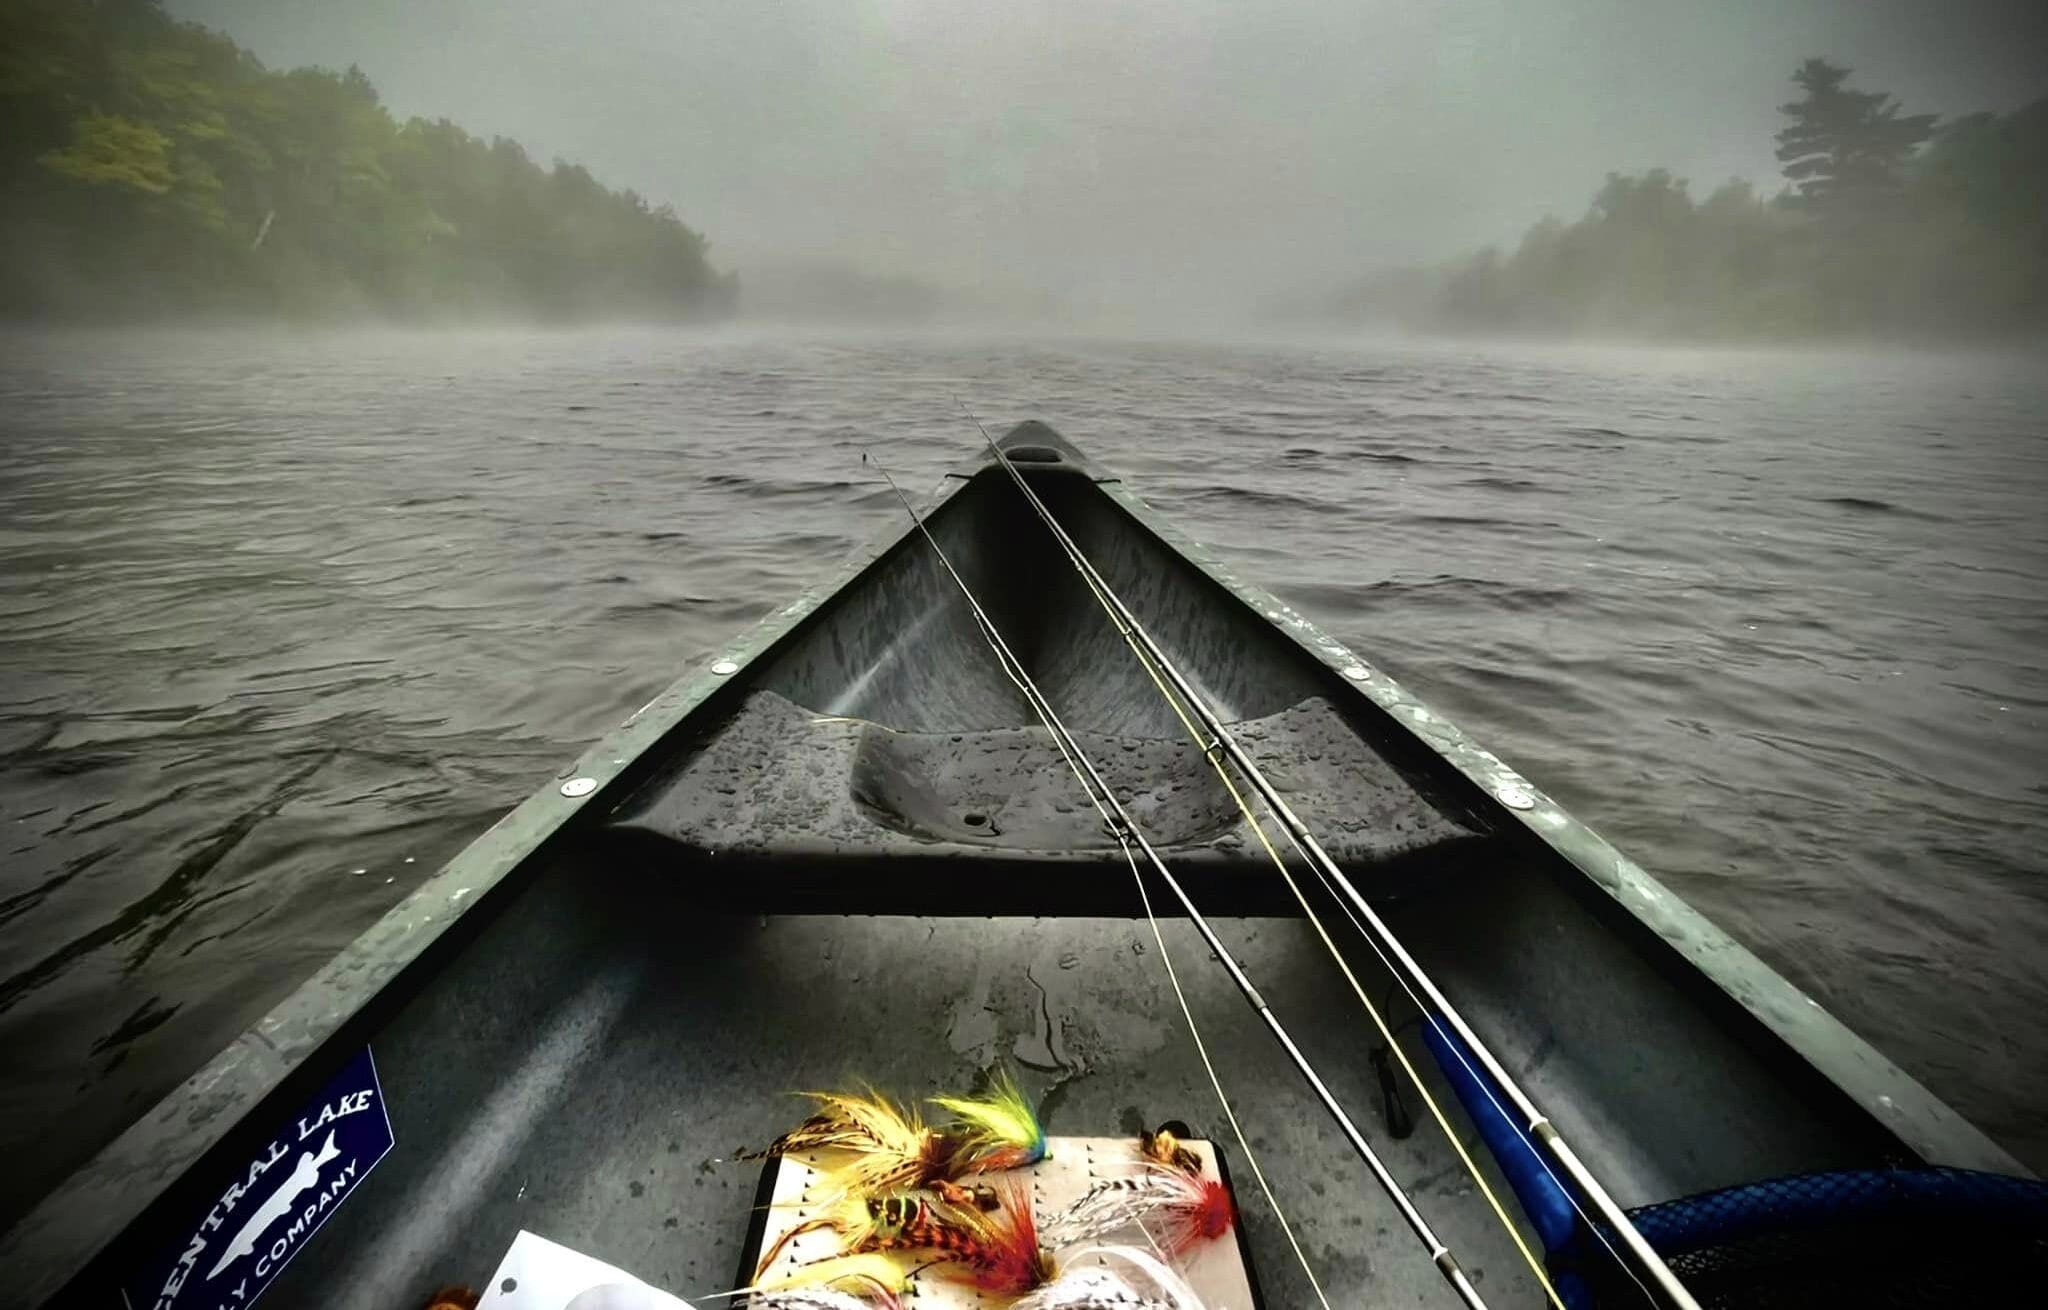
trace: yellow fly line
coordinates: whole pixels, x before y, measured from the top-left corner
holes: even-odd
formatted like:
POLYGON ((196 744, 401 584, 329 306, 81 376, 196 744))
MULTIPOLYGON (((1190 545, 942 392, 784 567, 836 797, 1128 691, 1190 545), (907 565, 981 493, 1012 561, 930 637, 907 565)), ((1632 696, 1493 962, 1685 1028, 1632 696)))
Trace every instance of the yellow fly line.
MULTIPOLYGON (((1087 758, 1023 668, 895 480, 877 467, 960 591, 1001 668, 1046 727, 1060 753, 1125 853, 1179 1004, 1216 1095, 1317 1296, 1327 1310, 1328 1302, 1250 1147, 1203 1042, 1154 913, 1132 846, 1142 850, 1166 887, 1173 892, 1212 951, 1311 1086, 1346 1137, 1429 1251, 1432 1262, 1468 1307, 1484 1310, 1485 1302, 1449 1248, 1443 1243, 1317 1074, 1156 851, 1136 828, 1112 789, 1087 758)), ((1564 1310, 1550 1284, 1419 1078, 1346 964, 1345 973, 1445 1129, 1468 1168, 1559 1310, 1564 1310)), ((1312 921, 1316 917, 1233 784, 1229 788, 1312 921)), ((1136 646, 1127 624, 1116 623, 1163 694, 1167 692, 1152 664, 1136 646)), ((1168 700, 1190 732, 1195 732, 1179 702, 1168 693, 1168 700)), ((1100 603, 1108 604, 1098 579, 1089 579, 1100 603)), ((1335 946, 1317 922, 1326 945, 1335 955, 1335 946)))
POLYGON ((1203 735, 1190 718, 1179 696, 1166 684, 1149 655, 1084 570, 1084 580, 1197 747, 1211 765, 1353 991, 1412 1082, 1465 1168, 1554 1307, 1566 1310, 1545 1269, 1505 1209, 1391 1029, 1379 1008, 1374 1004, 1304 894, 1216 752, 1204 745, 1203 735))
MULTIPOLYGON (((1104 581, 1013 465, 979 419, 962 404, 961 409, 976 426, 993 454, 1057 540, 1094 597, 1147 673, 1195 744, 1209 761, 1280 874, 1315 929, 1325 948, 1342 971, 1361 1004, 1373 1020, 1459 1156, 1465 1168, 1514 1242, 1522 1257, 1543 1287, 1551 1304, 1563 1306, 1547 1274, 1474 1163, 1472 1158, 1380 1013, 1357 980, 1347 961, 1310 905, 1266 834, 1259 820, 1225 769, 1222 758, 1225 754, 1246 773, 1248 781, 1259 789, 1275 819, 1286 830, 1297 853, 1310 867, 1327 893, 1331 895, 1354 928, 1363 936, 1409 997, 1422 1011, 1427 1022, 1441 1026, 1443 1021, 1431 1013, 1416 989, 1395 965, 1374 935, 1337 893, 1331 879, 1343 880, 1334 866, 1321 863, 1310 855, 1321 856, 1320 849, 1267 785, 1261 781, 1253 767, 1231 740, 1226 729, 1212 711, 1201 705, 1198 695, 1172 667, 1150 637, 1138 627, 1138 620, 1109 589, 1104 581), (1205 743, 1203 733, 1188 716, 1190 706, 1197 709, 1212 732, 1212 738, 1205 743)), ((1557 1176, 1556 1171, 1538 1154, 1538 1163, 1560 1189, 1573 1210, 1587 1229, 1651 1304, 1658 1304, 1657 1298, 1615 1247, 1601 1227, 1591 1219, 1572 1192, 1557 1176)), ((1697 1304, 1639 1236, 1632 1245, 1667 1292, 1675 1305, 1697 1309, 1697 1304)), ((1461 1051, 1454 1047, 1453 1052, 1497 1111, 1506 1114, 1492 1089, 1461 1051)), ((1626 1221, 1610 1200, 1596 1196, 1616 1217, 1616 1222, 1626 1226, 1626 1221)), ((1397 943, 1390 943, 1397 954, 1400 948, 1397 943)), ((1597 1186, 1588 1179, 1586 1186, 1597 1186)))
MULTIPOLYGON (((1153 936, 1173 992, 1208 1079, 1237 1144, 1323 1310, 1333 1310, 1291 1224, 1273 1192, 1222 1085, 1181 984, 1128 837, 1119 828, 1090 785, 1078 762, 1070 755, 1063 740, 1046 725, 1054 744, 1079 781, 1105 825, 1115 832, 1134 879, 1153 936)), ((1004 648, 991 639, 990 644, 1005 675, 1030 699, 1020 671, 1013 671, 1004 648)))
MULTIPOLYGON (((1131 828, 1115 823, 1110 810, 1089 780, 1089 773, 1070 750, 1049 708, 951 564, 892 477, 876 465, 968 602, 975 619, 1001 670, 1040 716, 1054 744, 1106 826, 1115 833, 1132 874, 1171 987, 1210 1084, 1246 1162, 1323 1310, 1333 1310, 1286 1214, 1273 1191, 1224 1088, 1191 1009, 1152 906, 1132 844, 1131 828)), ((1111 807, 1118 805, 1113 794, 1107 796, 1111 807)))

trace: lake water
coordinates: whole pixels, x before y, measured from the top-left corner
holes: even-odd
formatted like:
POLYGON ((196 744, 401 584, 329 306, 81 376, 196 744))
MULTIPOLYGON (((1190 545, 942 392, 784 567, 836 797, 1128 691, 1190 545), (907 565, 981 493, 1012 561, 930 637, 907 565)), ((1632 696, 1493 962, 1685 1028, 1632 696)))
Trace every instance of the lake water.
POLYGON ((2038 357, 1359 343, 1246 346, 1009 340, 774 338, 624 330, 581 333, 150 333, 6 338, 0 370, 0 1040, 0 1225, 83 1160, 588 742, 902 513, 859 458, 868 447, 908 486, 927 487, 978 442, 954 396, 997 425, 1038 416, 1123 473, 1163 512, 1422 694, 2034 1165, 2048 1169, 2048 517, 2048 369, 2038 357))

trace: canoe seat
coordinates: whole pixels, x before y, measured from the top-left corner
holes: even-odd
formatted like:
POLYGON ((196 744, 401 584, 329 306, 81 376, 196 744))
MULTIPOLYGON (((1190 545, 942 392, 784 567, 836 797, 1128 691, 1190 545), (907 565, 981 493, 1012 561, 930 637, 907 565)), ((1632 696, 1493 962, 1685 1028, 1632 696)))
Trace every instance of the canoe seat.
MULTIPOLYGON (((907 732, 858 718, 818 714, 772 691, 756 690, 726 721, 636 791, 607 821, 617 849, 673 870, 680 855, 726 862, 777 863, 815 884, 862 862, 1002 858, 1035 863, 1123 861, 1120 849, 1043 728, 1008 727, 964 732, 907 732)), ((1363 742, 1326 701, 1311 698, 1278 713, 1235 725, 1234 732, 1299 812, 1313 816, 1321 839, 1346 870, 1384 874, 1372 883, 1383 896, 1410 890, 1423 873, 1440 871, 1446 854, 1483 841, 1478 831, 1434 806, 1363 742)), ((1075 735, 1152 842, 1182 865, 1267 874, 1270 868, 1231 798, 1190 742, 1076 731, 1075 735)))

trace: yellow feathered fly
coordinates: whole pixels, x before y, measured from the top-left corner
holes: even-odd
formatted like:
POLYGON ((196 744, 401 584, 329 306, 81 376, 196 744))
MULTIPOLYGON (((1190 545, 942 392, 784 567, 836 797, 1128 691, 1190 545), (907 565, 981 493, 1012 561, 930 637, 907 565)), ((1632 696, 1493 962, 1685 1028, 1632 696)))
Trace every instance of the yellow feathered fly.
POLYGON ((955 1122, 944 1131, 956 1140, 955 1155, 962 1166, 954 1176, 1006 1170, 1032 1165, 1046 1157, 1046 1138, 1034 1110, 1005 1068, 991 1077, 989 1089, 982 1097, 934 1097, 932 1103, 953 1114, 955 1122))
POLYGON ((754 1283, 749 1289, 748 1306, 771 1310, 849 1310, 856 1306, 874 1310, 905 1310, 902 1298, 914 1291, 909 1275, 884 1253, 869 1253, 835 1257, 801 1266, 784 1276, 754 1283))
POLYGON ((911 1188, 928 1188, 959 1204, 961 1197, 951 1185, 969 1175, 1028 1166, 1044 1158, 1047 1143, 1034 1111, 1006 1070, 993 1076, 988 1093, 978 1097, 934 1097, 932 1103, 952 1114, 952 1121, 936 1129, 925 1124, 915 1108, 901 1106, 870 1087, 859 1093, 807 1092, 820 1111, 760 1153, 737 1152, 738 1159, 772 1158, 814 1151, 841 1157, 829 1162, 826 1171, 846 1192, 868 1194, 911 1188))
POLYGON ((821 1151, 846 1158, 835 1162, 830 1170, 859 1191, 910 1185, 939 1162, 935 1153, 939 1145, 935 1134, 923 1124, 915 1109, 902 1107, 870 1087, 859 1093, 805 1092, 820 1109, 792 1131, 779 1138, 763 1152, 737 1152, 738 1159, 772 1158, 821 1151))

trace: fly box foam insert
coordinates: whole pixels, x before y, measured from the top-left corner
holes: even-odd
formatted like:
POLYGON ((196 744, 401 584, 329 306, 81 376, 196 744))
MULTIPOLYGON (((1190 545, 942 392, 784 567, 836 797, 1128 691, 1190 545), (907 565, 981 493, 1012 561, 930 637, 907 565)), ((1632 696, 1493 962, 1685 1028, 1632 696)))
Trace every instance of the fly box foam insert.
MULTIPOLYGON (((1103 1180, 1139 1175, 1146 1166, 1134 1138, 1057 1137, 1049 1139, 1047 1158, 1028 1168, 964 1178, 961 1185, 1028 1180, 1033 1209, 1041 1228, 1103 1180)), ((769 1199, 758 1238, 748 1245, 744 1276, 752 1277, 761 1252, 771 1250, 785 1233, 817 1214, 830 1197, 830 1189, 812 1163, 822 1157, 806 1153, 768 1161, 765 1167, 769 1177, 761 1192, 769 1199)), ((1198 1242, 1181 1256, 1167 1260, 1198 1294, 1205 1310, 1261 1310, 1237 1226, 1228 1233, 1198 1242)), ((1004 1306, 1011 1299, 988 1294, 946 1278, 943 1266, 931 1266, 917 1277, 913 1304, 917 1310, 1004 1306)), ((840 1235, 822 1228, 794 1237, 761 1274, 763 1282, 787 1275, 802 1265, 844 1253, 840 1235)), ((1198 1154, 1205 1178, 1221 1178, 1216 1152, 1208 1141, 1183 1139, 1182 1144, 1198 1154)), ((1146 1239, 1134 1229, 1107 1237, 1105 1241, 1150 1249, 1146 1239)), ((912 1268, 933 1253, 906 1253, 905 1265, 912 1268)))

